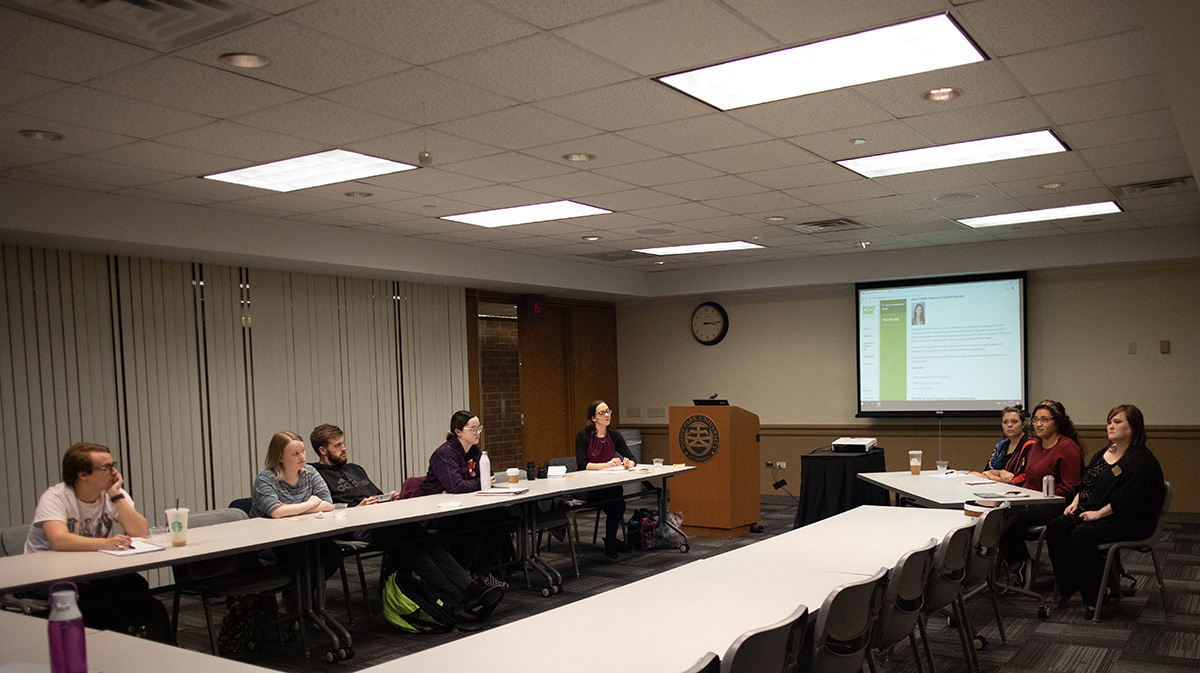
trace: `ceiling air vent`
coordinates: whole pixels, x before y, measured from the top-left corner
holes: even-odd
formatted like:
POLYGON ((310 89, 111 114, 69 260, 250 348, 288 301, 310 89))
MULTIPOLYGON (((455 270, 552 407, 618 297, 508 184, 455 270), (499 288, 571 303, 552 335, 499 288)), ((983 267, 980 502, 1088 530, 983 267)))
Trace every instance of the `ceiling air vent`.
POLYGON ((1195 189, 1194 179, 1190 176, 1125 185, 1114 188, 1118 198, 1133 198, 1146 196, 1176 193, 1191 191, 1195 189))
POLYGON ((840 218, 838 219, 826 220, 795 224, 788 224, 780 225, 784 228, 805 234, 824 233, 846 231, 866 228, 866 226, 856 221, 846 218, 840 218))
POLYGON ((262 20, 267 16, 255 10, 221 0, 0 0, 1 4, 78 28, 162 52, 168 52, 262 20))

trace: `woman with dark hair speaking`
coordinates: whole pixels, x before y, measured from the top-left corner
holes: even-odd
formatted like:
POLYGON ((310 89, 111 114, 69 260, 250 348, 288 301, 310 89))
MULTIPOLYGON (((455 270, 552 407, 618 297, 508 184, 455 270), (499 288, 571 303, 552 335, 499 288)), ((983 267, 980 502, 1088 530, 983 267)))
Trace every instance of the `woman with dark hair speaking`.
MULTIPOLYGON (((630 468, 634 466, 633 456, 620 434, 609 428, 613 412, 605 402, 598 400, 590 404, 587 411, 588 419, 584 429, 577 433, 575 443, 577 468, 583 470, 597 470, 616 467, 630 468)), ((605 555, 616 561, 619 552, 628 550, 628 544, 617 539, 616 534, 626 509, 626 503, 622 496, 622 487, 617 486, 588 492, 585 497, 591 502, 597 502, 605 514, 605 555)))
POLYGON ((1104 582, 1103 574, 1104 558, 1096 549, 1101 543, 1145 539, 1154 533, 1165 493, 1162 469, 1146 445, 1143 413, 1135 405, 1118 405, 1107 416, 1108 447, 1094 456, 1083 476, 1079 490, 1062 515, 1048 523, 1046 539, 1056 582, 1060 607, 1064 607, 1078 590, 1090 619, 1104 582))

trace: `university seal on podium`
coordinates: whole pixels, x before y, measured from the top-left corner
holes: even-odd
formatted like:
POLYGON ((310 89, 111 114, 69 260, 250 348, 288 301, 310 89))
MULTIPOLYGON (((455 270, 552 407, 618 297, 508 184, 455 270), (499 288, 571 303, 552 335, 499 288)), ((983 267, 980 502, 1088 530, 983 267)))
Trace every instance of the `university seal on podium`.
POLYGON ((678 440, 681 451, 689 459, 698 463, 705 463, 714 456, 719 447, 719 433, 716 425, 713 420, 702 414, 697 414, 689 417, 683 421, 680 427, 678 440))

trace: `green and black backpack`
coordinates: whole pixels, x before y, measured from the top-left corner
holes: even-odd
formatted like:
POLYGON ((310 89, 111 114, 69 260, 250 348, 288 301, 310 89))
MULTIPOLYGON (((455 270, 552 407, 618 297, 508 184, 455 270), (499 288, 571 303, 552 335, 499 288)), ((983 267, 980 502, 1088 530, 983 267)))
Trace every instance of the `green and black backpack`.
POLYGON ((457 621, 449 608, 431 594, 424 585, 406 572, 395 572, 390 575, 383 589, 383 613, 388 622, 404 631, 412 633, 445 633, 454 629, 457 621))

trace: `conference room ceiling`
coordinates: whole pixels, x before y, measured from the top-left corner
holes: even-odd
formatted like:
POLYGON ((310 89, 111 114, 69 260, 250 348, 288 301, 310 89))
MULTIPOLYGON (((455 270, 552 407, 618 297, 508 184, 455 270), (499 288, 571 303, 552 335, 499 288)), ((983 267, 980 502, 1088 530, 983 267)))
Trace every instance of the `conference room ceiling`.
POLYGON ((177 48, 140 46, 36 15, 50 0, 0 0, 0 178, 201 208, 327 226, 331 245, 349 229, 449 244, 440 250, 507 251, 538 259, 649 273, 1056 237, 1189 226, 1200 220, 1200 196, 1193 182, 1124 193, 1119 187, 1191 176, 1152 40, 1134 0, 811 0, 242 0, 249 25, 177 48), (657 76, 948 11, 987 56, 987 61, 721 112, 657 82, 657 76), (339 147, 414 165, 422 149, 433 154, 431 167, 284 194, 217 182, 199 176, 339 147), (1051 128, 1070 152, 871 179, 836 165, 835 160, 1016 133, 1051 128), (562 199, 613 210, 611 214, 490 229, 442 220, 440 216, 562 199), (1123 213, 981 229, 968 229, 954 219, 1116 199, 1123 213), (763 249, 655 259, 632 249, 735 240, 759 243, 763 249), (262 69, 235 69, 217 58, 229 52, 258 52, 272 61, 262 69), (957 87, 961 96, 938 104, 920 96, 936 87, 957 87), (805 233, 788 226, 847 219, 853 224, 805 233), (60 133, 62 141, 39 141, 18 135, 29 128, 60 133), (569 152, 596 155, 590 163, 567 162, 569 152))

